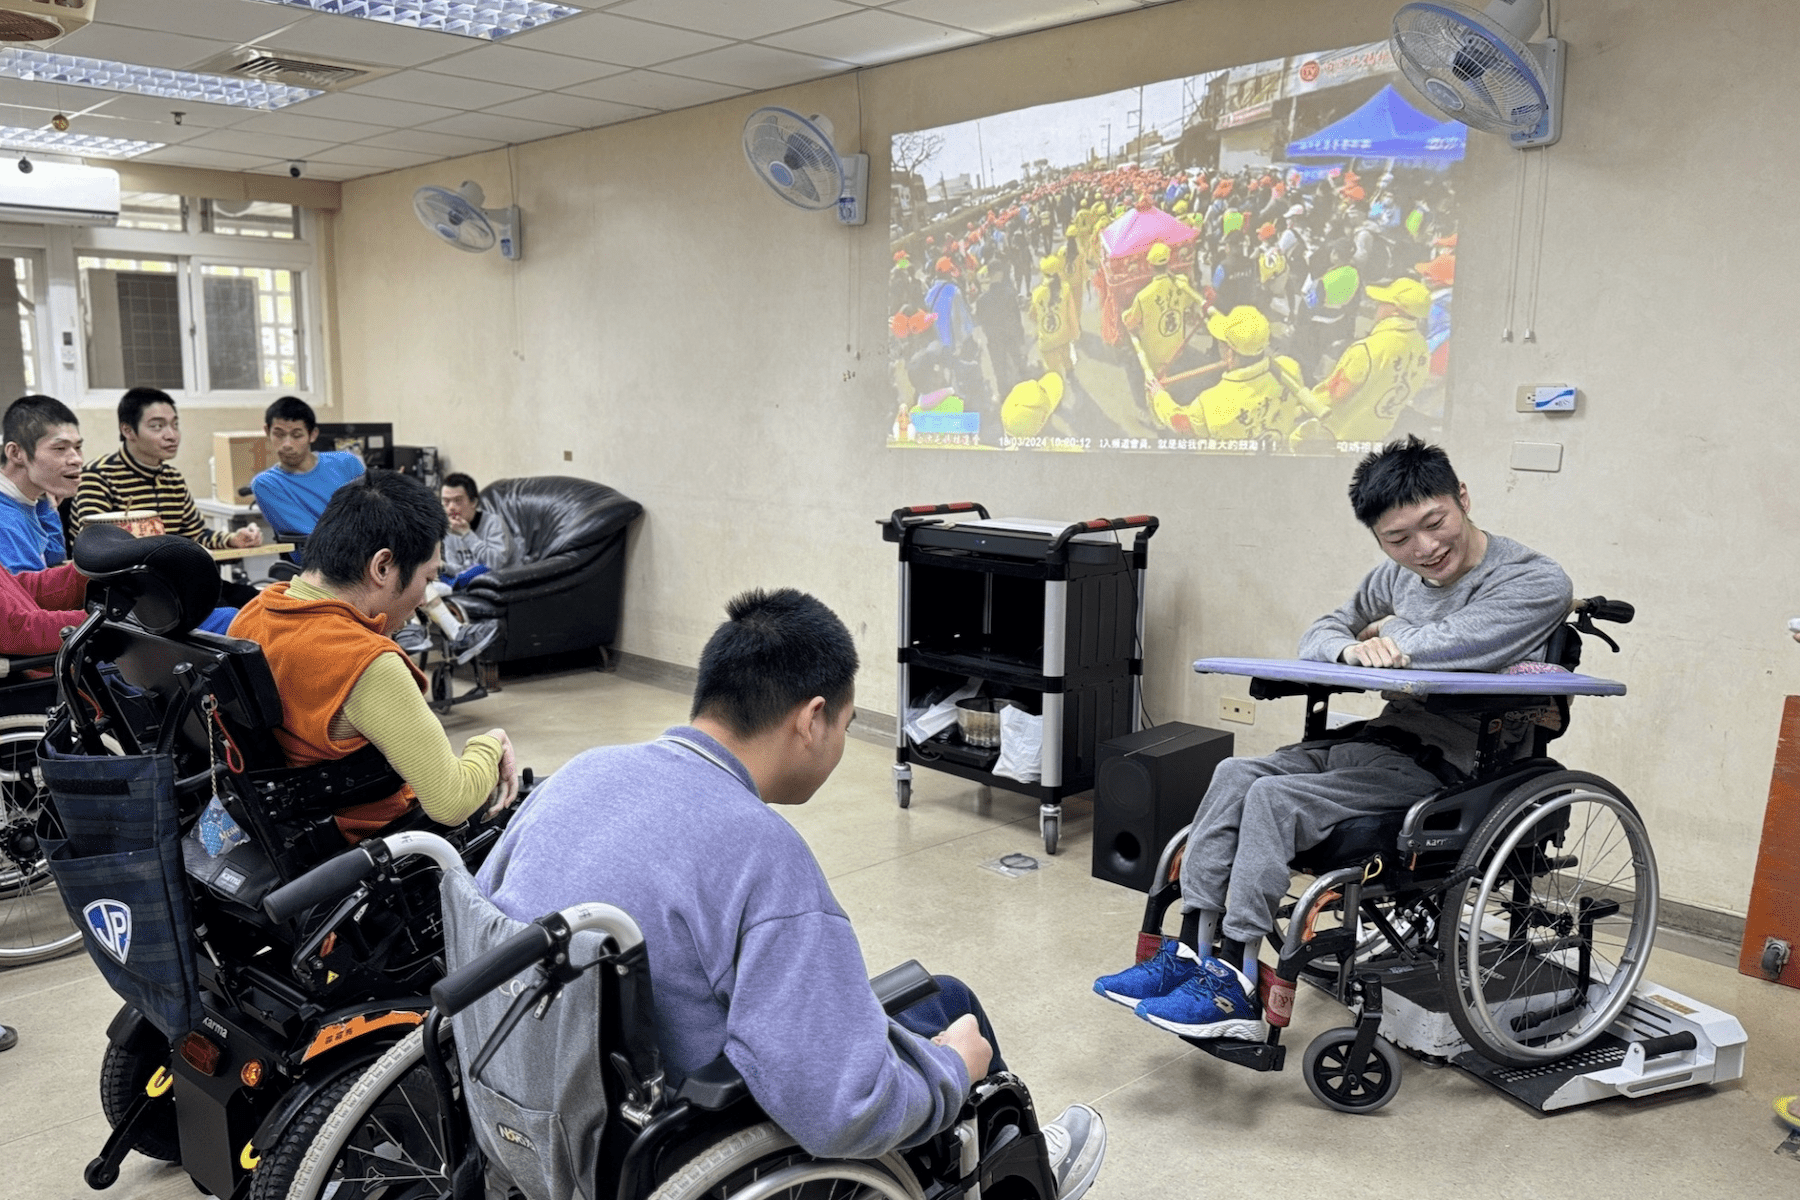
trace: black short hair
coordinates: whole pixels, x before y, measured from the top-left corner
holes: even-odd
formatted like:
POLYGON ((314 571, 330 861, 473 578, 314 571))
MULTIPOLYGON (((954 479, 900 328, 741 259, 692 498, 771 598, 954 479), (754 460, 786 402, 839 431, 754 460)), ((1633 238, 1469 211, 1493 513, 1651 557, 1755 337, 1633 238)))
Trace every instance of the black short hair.
POLYGON ((5 443, 18 444, 28 458, 33 457, 40 441, 56 427, 62 425, 79 425, 76 414, 60 401, 47 395, 34 394, 22 397, 11 404, 0 421, 0 439, 5 443))
POLYGON ((361 583, 369 561, 382 549, 390 550, 400 571, 401 587, 409 586, 417 569, 428 561, 449 528, 438 499, 417 479, 394 471, 374 469, 336 489, 304 546, 305 568, 318 572, 329 586, 348 587, 361 583))
POLYGON ((147 387, 132 387, 124 393, 117 405, 117 418, 120 426, 129 426, 135 431, 141 426, 144 410, 156 404, 167 404, 173 409, 177 407, 171 396, 166 392, 159 389, 147 387))
POLYGON ((727 605, 728 619, 711 636, 701 655, 691 717, 706 716, 719 721, 739 737, 753 737, 777 725, 797 706, 823 696, 828 719, 834 720, 851 697, 858 661, 852 638, 842 621, 818 599, 790 587, 771 592, 755 589, 733 598, 727 605))
POLYGON ((268 406, 265 411, 265 433, 269 430, 276 419, 302 421, 309 434, 316 430, 317 424, 314 410, 303 400, 294 396, 283 396, 268 406))
POLYGON ((1461 484, 1444 450, 1423 441, 1415 435, 1409 435, 1405 441, 1395 441, 1363 458, 1353 473, 1349 493, 1355 517, 1371 530, 1380 518, 1390 510, 1443 496, 1458 497, 1461 484))
POLYGON ((447 475, 443 478, 441 486, 445 488, 461 488, 471 501, 479 501, 480 493, 475 481, 468 474, 459 472, 447 475))

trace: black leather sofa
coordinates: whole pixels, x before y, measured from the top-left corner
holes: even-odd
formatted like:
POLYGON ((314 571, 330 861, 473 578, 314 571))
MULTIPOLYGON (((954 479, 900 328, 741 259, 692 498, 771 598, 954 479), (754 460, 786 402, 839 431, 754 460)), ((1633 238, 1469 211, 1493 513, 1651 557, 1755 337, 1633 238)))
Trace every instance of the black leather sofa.
POLYGON ((627 528, 642 514, 642 506, 607 485, 573 477, 542 476, 494 481, 482 489, 483 520, 502 519, 512 531, 523 553, 520 564, 490 571, 472 580, 458 601, 468 619, 492 617, 500 621, 500 634, 481 656, 484 661, 499 663, 598 648, 605 659, 617 638, 622 599, 627 528))

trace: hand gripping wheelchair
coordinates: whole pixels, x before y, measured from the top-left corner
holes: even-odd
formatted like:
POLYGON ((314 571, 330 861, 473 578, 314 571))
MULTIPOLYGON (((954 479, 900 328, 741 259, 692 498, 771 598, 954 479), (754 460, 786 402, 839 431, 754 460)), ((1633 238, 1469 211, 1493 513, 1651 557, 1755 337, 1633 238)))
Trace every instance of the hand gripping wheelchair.
MULTIPOLYGON (((1659 897, 1655 859, 1638 811, 1618 788, 1598 776, 1566 769, 1547 755, 1547 745, 1567 728, 1571 695, 1623 695, 1624 685, 1577 674, 1583 633, 1617 644, 1591 622, 1631 620, 1631 605, 1598 597, 1574 602, 1573 619, 1552 635, 1546 672, 1506 675, 1374 669, 1278 660, 1203 659, 1195 671, 1250 676, 1252 697, 1305 696, 1305 742, 1355 735, 1361 726, 1328 730, 1328 697, 1341 691, 1380 690, 1424 697, 1434 711, 1464 714, 1480 729, 1474 771, 1467 776, 1423 752, 1445 785, 1411 807, 1347 820, 1290 862, 1295 874, 1312 877, 1269 938, 1278 960, 1259 967, 1267 1040, 1184 1039, 1222 1059, 1265 1071, 1281 1069, 1296 980, 1313 982, 1356 1013, 1356 1024, 1320 1034, 1304 1051, 1305 1082, 1323 1104, 1349 1113, 1370 1113, 1392 1099, 1402 1076, 1394 1041, 1431 1060, 1451 1061, 1546 1111, 1616 1094, 1640 1094, 1741 1074, 1743 1033, 1734 1018, 1649 984, 1637 995, 1654 936, 1659 897)), ((1191 825, 1162 851, 1139 939, 1140 961, 1159 948, 1164 915, 1180 898, 1179 876, 1191 825)))
MULTIPOLYGON (((275 919, 327 900, 359 875, 378 874, 409 855, 425 855, 440 867, 450 973, 432 989, 436 1009, 355 1083, 309 1145, 292 1167, 288 1200, 519 1197, 529 1200, 831 1200, 1053 1200, 1056 1190, 1031 1097, 1017 1077, 999 1072, 976 1084, 952 1128, 913 1148, 870 1160, 820 1160, 803 1151, 757 1107, 741 1077, 723 1054, 674 1089, 666 1087, 656 1045, 652 986, 642 934, 630 916, 608 904, 583 904, 523 925, 488 902, 454 851, 432 834, 404 833, 365 844, 269 896, 264 905, 275 919)), ((890 1015, 935 992, 937 983, 914 961, 871 981, 890 1015)))
MULTIPOLYGON (((82 931, 91 957, 126 1003, 111 1024, 101 1074, 101 1101, 113 1133, 84 1174, 90 1187, 109 1187, 129 1149, 182 1165, 201 1188, 221 1196, 271 1198, 286 1194, 257 1163, 275 1146, 314 1127, 364 1067, 425 1018, 428 988, 442 975, 442 933, 434 884, 424 875, 387 875, 328 908, 271 922, 259 907, 264 894, 347 849, 332 812, 394 794, 402 782, 372 746, 332 764, 290 769, 271 733, 282 721, 281 699, 257 644, 193 631, 216 601, 218 575, 206 551, 178 537, 139 538, 98 526, 77 541, 74 562, 90 580, 90 616, 65 641, 55 664, 61 705, 42 746, 39 766, 49 791, 45 853, 68 913, 82 931)), ((452 833, 460 853, 477 861, 498 837, 498 828, 469 825, 452 833)))

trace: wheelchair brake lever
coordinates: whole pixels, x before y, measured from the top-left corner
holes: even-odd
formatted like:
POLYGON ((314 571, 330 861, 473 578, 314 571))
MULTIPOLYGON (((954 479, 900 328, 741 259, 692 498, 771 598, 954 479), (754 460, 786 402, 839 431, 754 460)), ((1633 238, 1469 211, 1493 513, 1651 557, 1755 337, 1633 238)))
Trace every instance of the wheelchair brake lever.
POLYGON ((1593 624, 1593 619, 1591 613, 1584 609, 1576 621, 1576 628, 1582 635, 1589 635, 1597 637, 1610 647, 1611 651, 1615 653, 1621 652, 1617 642, 1606 633, 1593 624))
POLYGON ((529 1011, 540 1021, 566 981, 547 971, 537 985, 518 995, 497 1024, 494 1032, 483 1046, 470 1068, 470 1078, 478 1080, 481 1072, 529 1011))

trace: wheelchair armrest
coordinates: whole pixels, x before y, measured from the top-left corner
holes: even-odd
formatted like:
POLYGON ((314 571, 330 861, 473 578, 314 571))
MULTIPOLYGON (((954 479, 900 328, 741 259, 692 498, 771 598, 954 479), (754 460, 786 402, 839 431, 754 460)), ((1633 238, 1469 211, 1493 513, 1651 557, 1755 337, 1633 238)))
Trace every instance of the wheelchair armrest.
POLYGON ((870 980, 871 987, 884 1010, 890 1017, 939 992, 940 988, 935 978, 915 959, 899 965, 870 980))
POLYGON ((688 1075, 677 1093, 677 1100, 685 1100, 694 1107, 704 1111, 720 1111, 749 1096, 748 1087, 738 1070, 722 1053, 717 1058, 688 1075))

